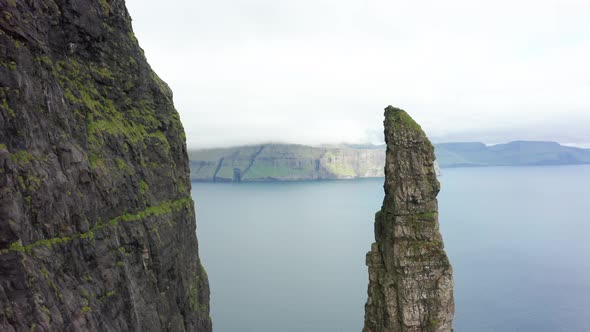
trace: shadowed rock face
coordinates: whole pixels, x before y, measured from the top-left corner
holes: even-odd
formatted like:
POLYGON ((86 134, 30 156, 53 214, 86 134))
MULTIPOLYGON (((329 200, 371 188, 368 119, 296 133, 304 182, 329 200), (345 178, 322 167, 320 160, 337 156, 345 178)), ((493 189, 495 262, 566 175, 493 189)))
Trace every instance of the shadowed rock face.
POLYGON ((425 331, 452 331, 452 321, 454 310, 452 269, 445 252, 438 222, 438 210, 436 197, 439 191, 439 183, 436 178, 433 147, 420 127, 405 111, 389 106, 385 111, 385 136, 387 145, 384 188, 385 196, 382 208, 375 216, 375 236, 376 240, 367 256, 369 271, 368 299, 365 308, 365 321, 364 332, 408 331, 412 332, 425 331))
POLYGON ((34 0, 2 0, 0 24, 0 305, 0 331, 133 330, 210 331, 208 280, 198 258, 194 208, 190 193, 189 169, 183 128, 173 105, 171 91, 150 68, 132 32, 130 19, 123 0, 34 0))

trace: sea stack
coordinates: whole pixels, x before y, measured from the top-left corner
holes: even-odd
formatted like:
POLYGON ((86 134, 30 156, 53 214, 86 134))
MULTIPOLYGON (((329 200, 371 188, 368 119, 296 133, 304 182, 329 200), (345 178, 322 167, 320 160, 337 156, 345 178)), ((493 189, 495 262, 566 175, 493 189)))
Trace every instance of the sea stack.
POLYGON ((452 322, 454 311, 452 268, 445 252, 441 235, 439 230, 437 196, 440 186, 436 177, 434 148, 419 125, 403 110, 390 106, 385 109, 385 139, 387 143, 384 187, 385 195, 381 210, 375 215, 375 240, 367 257, 366 262, 369 272, 368 300, 365 306, 365 317, 364 332, 441 332, 453 331, 452 322))
POLYGON ((0 308, 0 331, 211 331, 209 312, 209 288, 206 273, 199 261, 194 208, 190 193, 189 167, 183 127, 173 105, 171 90, 151 69, 132 31, 131 20, 123 0, 6 0, 1 2, 0 37, 0 308))

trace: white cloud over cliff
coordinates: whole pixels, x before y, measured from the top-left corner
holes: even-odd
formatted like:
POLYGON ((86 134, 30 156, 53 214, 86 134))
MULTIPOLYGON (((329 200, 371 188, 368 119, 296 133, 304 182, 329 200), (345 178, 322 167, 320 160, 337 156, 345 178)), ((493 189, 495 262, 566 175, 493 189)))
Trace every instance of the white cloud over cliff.
POLYGON ((578 0, 546 1, 479 1, 457 0, 444 1, 324 0, 257 0, 251 1, 127 0, 138 39, 154 69, 173 88, 176 105, 185 126, 189 145, 193 147, 218 146, 274 141, 312 144, 374 140, 382 130, 382 109, 389 104, 404 108, 419 122, 434 141, 475 140, 492 143, 518 139, 540 139, 583 144, 590 141, 590 64, 590 27, 587 17, 590 12, 590 2, 578 0))

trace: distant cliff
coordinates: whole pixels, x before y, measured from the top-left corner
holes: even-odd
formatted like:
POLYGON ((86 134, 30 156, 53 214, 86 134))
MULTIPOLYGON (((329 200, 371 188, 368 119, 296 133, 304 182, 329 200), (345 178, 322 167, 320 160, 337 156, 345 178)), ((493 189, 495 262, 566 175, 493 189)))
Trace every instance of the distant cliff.
POLYGON ((515 141, 510 143, 487 146, 482 143, 471 142, 459 143, 443 143, 435 145, 437 160, 442 167, 506 166, 557 165, 587 164, 590 163, 590 149, 586 149, 564 146, 554 142, 530 141, 515 141))
POLYGON ((364 332, 449 332, 453 330, 452 325, 454 305, 452 269, 444 249, 444 245, 439 229, 437 196, 440 186, 435 174, 434 161, 434 148, 418 124, 405 111, 388 106, 385 112, 385 135, 387 147, 385 173, 385 196, 381 210, 375 215, 375 240, 366 258, 369 271, 368 299, 365 308, 365 319, 364 332))
POLYGON ((150 68, 132 31, 131 21, 123 0, 1 0, 0 6, 0 143, 0 331, 211 331, 209 312, 209 288, 206 273, 199 261, 194 208, 190 193, 189 167, 183 127, 173 105, 171 90, 150 68))
POLYGON ((195 181, 235 182, 250 181, 275 181, 360 178, 367 177, 382 177, 385 160, 385 154, 383 149, 376 149, 340 147, 313 147, 301 145, 283 144, 266 144, 261 145, 230 148, 189 151, 191 170, 191 179, 195 181))
MULTIPOLYGON (((219 182, 306 180, 327 179, 345 179, 384 176, 383 170, 385 163, 385 146, 363 145, 345 145, 325 147, 315 147, 291 144, 265 144, 259 145, 189 151, 191 171, 191 180, 196 181, 219 182)), ((439 168, 490 166, 557 165, 590 164, 590 149, 575 148, 561 145, 555 142, 517 141, 511 143, 488 146, 482 143, 445 143, 435 144, 435 167, 439 173, 439 168)))

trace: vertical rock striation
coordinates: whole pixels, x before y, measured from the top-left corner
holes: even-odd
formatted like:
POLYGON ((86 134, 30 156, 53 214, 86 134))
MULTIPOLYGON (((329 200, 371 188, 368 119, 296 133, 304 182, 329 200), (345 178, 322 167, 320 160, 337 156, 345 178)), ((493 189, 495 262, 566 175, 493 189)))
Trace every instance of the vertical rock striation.
POLYGON ((385 137, 387 145, 385 173, 385 196, 382 207, 375 217, 375 240, 366 258, 369 271, 368 299, 365 308, 365 321, 364 332, 385 332, 452 331, 452 320, 454 312, 452 269, 444 250, 442 238, 439 229, 436 197, 439 191, 439 183, 436 177, 434 165, 434 148, 420 127, 405 111, 390 106, 385 109, 385 137))
POLYGON ((183 128, 173 105, 171 90, 150 68, 132 32, 131 21, 123 0, 0 0, 0 325, 0 331, 134 330, 139 331, 210 331, 208 280, 198 258, 194 208, 190 193, 189 168, 183 128))

